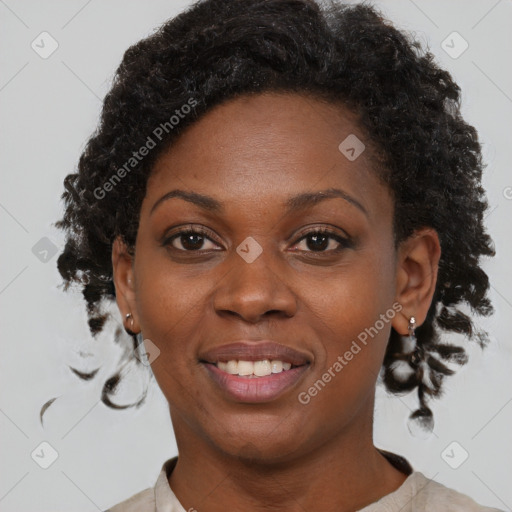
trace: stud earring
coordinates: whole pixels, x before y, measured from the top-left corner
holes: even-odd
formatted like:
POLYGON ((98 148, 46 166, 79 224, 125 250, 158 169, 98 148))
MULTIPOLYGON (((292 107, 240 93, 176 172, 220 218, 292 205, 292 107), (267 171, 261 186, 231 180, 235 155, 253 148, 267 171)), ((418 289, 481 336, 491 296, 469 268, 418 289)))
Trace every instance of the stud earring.
POLYGON ((409 334, 410 336, 414 336, 414 332, 416 321, 415 317, 413 316, 411 316, 409 320, 408 328, 409 334))
POLYGON ((133 316, 131 313, 127 313, 125 316, 125 320, 131 319, 130 320, 130 325, 131 329, 125 327, 125 331, 129 334, 132 335, 136 335, 136 333, 134 333, 132 329, 133 329, 134 321, 133 316))

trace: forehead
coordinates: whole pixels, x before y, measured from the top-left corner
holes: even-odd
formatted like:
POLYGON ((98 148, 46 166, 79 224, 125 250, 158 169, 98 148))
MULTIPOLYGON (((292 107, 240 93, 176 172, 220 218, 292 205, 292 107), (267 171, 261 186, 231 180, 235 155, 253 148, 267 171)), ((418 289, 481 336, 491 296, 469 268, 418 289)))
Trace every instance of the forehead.
POLYGON ((147 199, 155 199, 170 188, 186 188, 230 201, 259 201, 281 193, 286 196, 316 190, 341 187, 349 193, 361 196, 367 195, 371 189, 383 186, 372 167, 370 142, 358 125, 356 116, 346 108, 299 94, 267 93, 230 100, 214 108, 186 130, 170 149, 157 160, 147 185, 147 199))

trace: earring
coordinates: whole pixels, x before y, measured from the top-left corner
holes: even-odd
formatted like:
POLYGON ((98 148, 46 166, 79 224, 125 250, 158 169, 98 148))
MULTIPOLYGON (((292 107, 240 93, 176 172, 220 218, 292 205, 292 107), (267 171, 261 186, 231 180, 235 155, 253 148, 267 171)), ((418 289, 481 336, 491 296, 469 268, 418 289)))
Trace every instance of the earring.
POLYGON ((416 320, 414 316, 411 316, 409 320, 408 329, 408 340, 405 342, 410 346, 405 347, 408 354, 408 362, 411 367, 416 370, 420 364, 423 358, 423 353, 422 348, 418 346, 417 339, 415 334, 416 320))
POLYGON ((408 364, 415 375, 417 380, 418 390, 419 408, 410 415, 408 425, 409 430, 414 436, 421 437, 428 436, 433 431, 434 425, 433 413, 426 403, 426 393, 428 388, 425 385, 425 381, 429 381, 429 367, 424 349, 418 342, 415 332, 416 326, 416 320, 414 316, 410 316, 409 320, 407 337, 402 337, 404 345, 404 352, 406 355, 408 364))
POLYGON ((131 329, 125 327, 125 331, 132 336, 135 335, 137 334, 132 331, 134 322, 133 316, 131 313, 127 313, 125 316, 126 321, 127 320, 130 319, 130 325, 131 329))
POLYGON ((431 376, 431 366, 433 358, 428 348, 424 346, 416 334, 417 322, 416 317, 410 316, 408 322, 408 335, 399 335, 390 355, 388 364, 385 374, 386 385, 391 389, 399 391, 411 391, 417 387, 419 407, 410 414, 407 425, 410 432, 416 437, 426 437, 433 431, 434 423, 432 412, 427 404, 428 397, 432 395, 433 387, 431 376))
POLYGON ((415 317, 413 316, 411 316, 409 320, 408 328, 409 334, 410 336, 414 336, 414 332, 416 321, 415 317))

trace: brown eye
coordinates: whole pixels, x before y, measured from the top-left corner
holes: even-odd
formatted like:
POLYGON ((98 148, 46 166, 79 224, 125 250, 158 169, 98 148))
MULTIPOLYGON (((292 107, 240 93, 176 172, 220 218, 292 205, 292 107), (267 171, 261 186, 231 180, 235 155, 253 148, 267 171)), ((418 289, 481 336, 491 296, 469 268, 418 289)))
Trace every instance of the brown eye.
POLYGON ((328 231, 320 231, 316 230, 309 233, 302 237, 296 244, 294 248, 300 251, 309 252, 326 252, 337 251, 350 246, 349 240, 335 233, 328 231))
POLYGON ((214 250, 219 248, 216 244, 206 236, 200 232, 188 230, 178 233, 169 238, 166 242, 166 244, 171 245, 172 248, 182 251, 214 250))

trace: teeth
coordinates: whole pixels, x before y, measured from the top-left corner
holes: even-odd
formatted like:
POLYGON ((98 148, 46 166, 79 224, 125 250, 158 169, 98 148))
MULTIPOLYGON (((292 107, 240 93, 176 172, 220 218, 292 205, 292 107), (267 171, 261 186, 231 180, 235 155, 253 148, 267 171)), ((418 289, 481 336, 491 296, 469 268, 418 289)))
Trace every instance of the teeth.
POLYGON ((217 361, 217 367, 226 372, 233 375, 262 377, 288 370, 292 367, 291 363, 278 360, 270 360, 266 359, 258 361, 231 360, 226 362, 222 361, 217 361))
POLYGON ((253 374, 254 372, 254 363, 251 361, 238 361, 238 374, 242 376, 248 376, 253 374))
POLYGON ((217 363, 217 367, 222 370, 226 372, 231 373, 228 369, 228 363, 226 362, 220 361, 217 363))
POLYGON ((235 360, 231 360, 226 363, 227 367, 225 371, 226 371, 231 374, 235 375, 238 374, 238 362, 235 360))
POLYGON ((267 376, 272 374, 271 365, 269 360, 264 360, 262 361, 258 361, 254 362, 254 375, 259 376, 267 376))
POLYGON ((272 360, 271 363, 271 367, 272 373, 280 373, 283 369, 283 365, 282 361, 276 360, 272 360))

